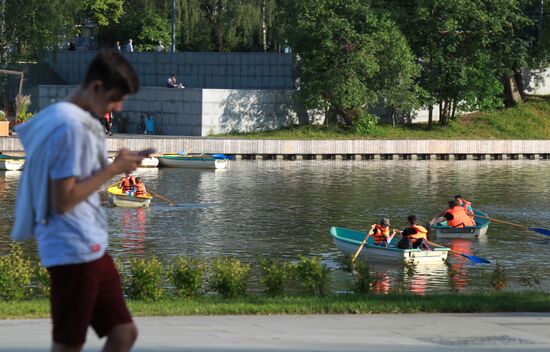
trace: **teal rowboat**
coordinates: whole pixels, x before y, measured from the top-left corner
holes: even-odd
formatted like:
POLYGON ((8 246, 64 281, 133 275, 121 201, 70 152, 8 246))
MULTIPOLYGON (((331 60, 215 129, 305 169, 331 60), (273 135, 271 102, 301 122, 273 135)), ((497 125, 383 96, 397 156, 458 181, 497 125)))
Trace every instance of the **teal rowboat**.
MULTIPOLYGON (((436 248, 432 251, 425 251, 418 249, 401 249, 394 247, 399 240, 397 235, 391 242, 388 247, 375 245, 373 237, 370 237, 360 253, 359 258, 366 259, 370 262, 381 262, 402 263, 406 262, 420 264, 443 263, 447 257, 449 249, 444 247, 436 248)), ((331 227, 330 232, 335 244, 338 249, 348 256, 354 255, 366 236, 366 232, 337 227, 331 227)))
POLYGON ((485 213, 474 209, 475 218, 476 226, 472 226, 461 228, 455 228, 447 226, 443 226, 438 224, 435 225, 430 228, 430 233, 435 235, 438 238, 449 238, 470 239, 474 239, 482 237, 486 235, 490 222, 490 220, 477 217, 478 216, 488 217, 485 213))

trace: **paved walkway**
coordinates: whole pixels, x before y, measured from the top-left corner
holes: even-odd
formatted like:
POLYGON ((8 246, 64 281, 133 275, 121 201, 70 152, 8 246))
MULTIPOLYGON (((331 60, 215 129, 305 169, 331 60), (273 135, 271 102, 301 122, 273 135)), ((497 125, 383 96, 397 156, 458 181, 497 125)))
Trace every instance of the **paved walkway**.
MULTIPOLYGON (((283 351, 287 352, 308 351, 346 352, 365 351, 435 352, 456 351, 464 352, 475 351, 550 351, 550 313, 526 313, 512 314, 500 313, 496 314, 388 314, 366 315, 287 315, 265 316, 201 316, 136 318, 141 334, 134 351, 143 352, 148 351, 171 352, 178 351, 221 352, 251 351, 268 352, 283 351)), ((50 320, 0 320, 0 352, 9 351, 35 352, 49 350, 50 320)), ((90 330, 85 351, 99 351, 102 343, 90 330)))

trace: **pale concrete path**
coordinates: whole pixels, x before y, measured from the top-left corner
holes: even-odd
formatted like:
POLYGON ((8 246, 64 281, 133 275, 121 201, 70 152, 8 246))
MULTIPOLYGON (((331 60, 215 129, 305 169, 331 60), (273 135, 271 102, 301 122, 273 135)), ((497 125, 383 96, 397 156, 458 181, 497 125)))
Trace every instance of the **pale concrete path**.
MULTIPOLYGON (((141 334, 134 351, 141 352, 149 351, 246 352, 252 351, 269 352, 325 351, 329 352, 368 351, 440 352, 451 351, 469 352, 474 351, 550 351, 550 313, 528 313, 510 314, 500 313, 496 314, 388 314, 366 315, 287 315, 265 316, 201 316, 136 318, 141 334)), ((28 352, 47 351, 49 346, 50 320, 0 320, 0 351, 19 351, 28 352)), ((85 351, 99 351, 102 343, 90 330, 85 351)))

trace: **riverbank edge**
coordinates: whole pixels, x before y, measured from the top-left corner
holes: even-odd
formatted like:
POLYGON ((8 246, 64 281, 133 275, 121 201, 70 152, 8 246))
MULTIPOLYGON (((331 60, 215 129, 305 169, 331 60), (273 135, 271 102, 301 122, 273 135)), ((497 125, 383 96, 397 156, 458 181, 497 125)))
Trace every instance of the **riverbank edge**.
MULTIPOLYGON (((323 297, 307 296, 286 296, 278 297, 256 296, 247 296, 239 298, 226 299, 219 297, 205 297, 189 299, 163 299, 155 301, 127 300, 133 316, 175 316, 198 315, 249 315, 314 314, 347 314, 418 313, 484 313, 507 312, 550 312, 550 296, 540 292, 507 293, 477 293, 473 294, 459 293, 418 295, 393 293, 389 294, 340 294, 323 297)), ((25 301, 0 301, 0 319, 32 319, 49 317, 49 301, 45 298, 25 301)))
MULTIPOLYGON (((235 156, 239 159, 268 160, 272 159, 279 160, 391 160, 396 159, 411 160, 483 160, 492 159, 496 160, 511 159, 550 159, 550 140, 439 140, 433 139, 417 140, 296 140, 215 138, 199 137, 122 135, 118 135, 105 139, 108 152, 113 153, 122 148, 138 150, 154 147, 158 154, 184 151, 190 153, 220 153, 235 156)), ((24 151, 17 137, 0 137, 0 152, 20 156, 24 151)))

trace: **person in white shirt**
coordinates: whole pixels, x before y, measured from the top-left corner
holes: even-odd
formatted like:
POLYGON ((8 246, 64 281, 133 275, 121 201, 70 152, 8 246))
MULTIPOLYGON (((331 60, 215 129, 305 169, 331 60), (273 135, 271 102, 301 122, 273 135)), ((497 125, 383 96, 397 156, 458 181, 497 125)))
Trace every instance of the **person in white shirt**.
POLYGON ((159 52, 164 52, 165 48, 162 42, 163 41, 159 41, 157 46, 156 47, 156 51, 159 52))
POLYGON ((35 237, 41 262, 49 271, 51 280, 50 303, 53 326, 53 340, 52 351, 81 351, 90 325, 100 337, 108 336, 103 351, 129 351, 137 338, 137 330, 123 296, 119 274, 107 250, 108 234, 105 214, 100 205, 98 190, 103 184, 117 175, 135 170, 151 150, 137 152, 121 149, 113 162, 108 164, 105 146, 105 135, 99 118, 109 112, 121 111, 126 97, 137 92, 139 88, 139 79, 132 66, 122 54, 113 49, 101 50, 92 61, 81 84, 65 100, 48 106, 24 124, 18 125, 16 129, 26 152, 26 163, 17 193, 15 221, 11 236, 15 241, 35 237))

